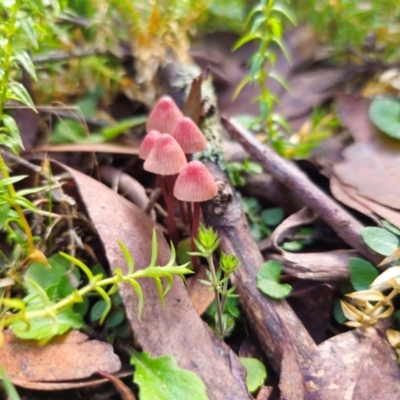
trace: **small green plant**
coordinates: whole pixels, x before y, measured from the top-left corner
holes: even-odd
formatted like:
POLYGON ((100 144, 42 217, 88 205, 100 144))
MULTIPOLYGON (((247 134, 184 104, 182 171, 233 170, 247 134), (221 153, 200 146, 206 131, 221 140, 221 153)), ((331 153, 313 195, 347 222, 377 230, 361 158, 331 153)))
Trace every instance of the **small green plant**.
POLYGON ((243 210, 246 215, 253 238, 257 241, 267 237, 271 236, 273 229, 282 221, 284 216, 284 212, 282 208, 278 207, 274 207, 263 210, 260 204, 256 198, 252 197, 248 197, 242 196, 242 202, 243 210))
POLYGON ((193 372, 178 367, 176 360, 172 356, 164 355, 153 359, 147 352, 138 352, 133 350, 131 353, 130 363, 135 366, 135 372, 132 380, 140 387, 140 400, 151 400, 155 399, 162 400, 178 399, 195 400, 209 400, 206 391, 206 387, 202 380, 193 372))
POLYGON ((212 228, 207 228, 201 224, 199 230, 198 239, 193 239, 197 248, 197 252, 188 253, 193 256, 198 256, 206 258, 208 265, 207 275, 208 279, 200 281, 214 291, 217 310, 217 320, 218 332, 222 338, 227 332, 226 318, 224 318, 224 310, 226 305, 227 299, 238 296, 234 294, 235 286, 228 288, 229 276, 236 271, 239 266, 239 259, 233 255, 221 253, 219 265, 217 269, 214 262, 214 253, 219 246, 221 240, 212 228))
POLYGON ((277 56, 272 46, 278 46, 288 60, 289 56, 288 51, 283 41, 283 34, 284 26, 282 17, 290 21, 294 24, 294 19, 290 12, 284 4, 275 0, 260 0, 258 4, 250 11, 244 26, 246 32, 238 41, 234 47, 234 51, 247 43, 254 40, 258 41, 259 45, 257 52, 253 55, 250 61, 250 73, 241 81, 234 94, 234 98, 238 95, 244 86, 251 83, 258 86, 260 90, 260 94, 255 100, 259 104, 260 116, 253 122, 261 124, 261 128, 267 132, 267 138, 269 143, 277 150, 281 150, 284 136, 281 129, 289 131, 288 123, 278 114, 274 113, 274 107, 278 101, 276 97, 269 88, 267 84, 267 77, 277 81, 288 90, 286 83, 273 69, 277 56))
POLYGON ((398 44, 398 24, 400 13, 400 3, 395 0, 371 0, 367 2, 338 0, 334 1, 306 0, 292 0, 294 9, 300 20, 304 21, 311 25, 318 38, 328 44, 340 56, 348 56, 348 49, 358 53, 362 51, 371 58, 381 57, 385 60, 395 60, 399 53, 398 44))
POLYGON ((226 167, 226 171, 228 174, 230 181, 233 186, 244 186, 246 182, 242 174, 261 174, 263 170, 260 164, 246 159, 242 162, 231 162, 227 163, 226 167))
POLYGON ((276 300, 280 300, 285 298, 289 296, 293 288, 288 284, 284 284, 280 283, 280 279, 282 268, 281 262, 272 260, 263 264, 258 271, 257 276, 257 286, 259 290, 268 296, 276 300))
POLYGON ((83 324, 82 315, 74 310, 75 305, 83 302, 85 297, 90 293, 96 292, 102 299, 106 305, 99 319, 100 325, 104 322, 112 307, 111 296, 117 292, 117 283, 128 282, 133 287, 138 297, 139 319, 143 308, 143 295, 142 290, 137 280, 143 278, 152 278, 155 283, 162 303, 173 283, 173 276, 185 277, 183 275, 193 273, 183 265, 174 267, 175 253, 173 246, 169 262, 164 266, 157 266, 157 239, 155 229, 153 233, 151 261, 148 267, 139 271, 134 271, 134 261, 127 249, 121 242, 119 244, 127 262, 128 273, 124 274, 121 269, 115 269, 113 276, 105 278, 102 273, 94 275, 92 271, 81 261, 64 253, 60 254, 78 268, 87 277, 88 283, 79 289, 74 287, 68 277, 68 272, 60 265, 49 275, 47 266, 32 265, 32 270, 28 271, 24 279, 28 290, 28 295, 24 299, 12 298, 1 298, 1 303, 5 308, 0 319, 0 326, 4 328, 10 326, 18 337, 25 339, 34 339, 44 343, 72 328, 81 328, 83 324), (162 278, 166 279, 166 285, 162 284, 162 278))

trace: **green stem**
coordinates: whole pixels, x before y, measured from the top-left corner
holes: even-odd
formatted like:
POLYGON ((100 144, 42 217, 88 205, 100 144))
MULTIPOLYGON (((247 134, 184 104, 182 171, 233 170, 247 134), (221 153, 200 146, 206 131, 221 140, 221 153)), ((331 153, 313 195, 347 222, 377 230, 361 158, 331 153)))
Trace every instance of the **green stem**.
MULTIPOLYGON (((26 235, 27 239, 29 253, 31 253, 35 250, 32 232, 26 218, 20 205, 14 202, 11 204, 17 213, 23 229, 26 235)), ((8 171, 8 169, 1 154, 0 155, 0 171, 4 179, 10 178, 8 171)), ((16 192, 14 187, 12 184, 8 184, 7 186, 9 194, 12 200, 16 198, 16 192)))
POLYGON ((214 292, 217 305, 218 321, 218 326, 220 333, 221 337, 223 337, 223 324, 222 317, 223 311, 221 307, 221 301, 218 289, 219 283, 217 279, 215 268, 212 255, 209 255, 207 258, 208 263, 210 272, 212 276, 212 284, 214 288, 214 292))

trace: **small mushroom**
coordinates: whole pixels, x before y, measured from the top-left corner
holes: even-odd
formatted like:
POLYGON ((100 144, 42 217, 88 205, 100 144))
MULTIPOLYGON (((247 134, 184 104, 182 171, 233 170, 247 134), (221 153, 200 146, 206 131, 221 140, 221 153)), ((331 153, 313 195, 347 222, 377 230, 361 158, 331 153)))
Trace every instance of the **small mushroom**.
POLYGON ((152 130, 156 130, 162 133, 171 133, 177 123, 184 117, 182 113, 179 109, 176 104, 171 97, 167 96, 162 96, 159 100, 150 113, 146 125, 146 129, 148 133, 152 130))
POLYGON ((151 130, 144 138, 141 144, 139 151, 139 158, 146 160, 146 159, 152 148, 156 140, 160 135, 160 132, 155 130, 151 130))
POLYGON ((185 154, 188 155, 201 151, 205 149, 207 145, 206 139, 201 131, 193 121, 189 117, 185 117, 179 121, 174 128, 171 134, 181 146, 185 154))
POLYGON ((209 200, 216 196, 218 189, 216 182, 211 174, 202 162, 194 160, 196 161, 190 161, 181 171, 175 183, 174 190, 174 195, 179 200, 193 203, 192 237, 196 237, 199 225, 200 213, 200 202, 209 200))
POLYGON ((162 190, 165 201, 167 205, 168 215, 168 232, 171 240, 175 243, 177 242, 177 235, 174 216, 174 198, 173 193, 175 178, 176 175, 180 173, 187 163, 185 155, 183 151, 175 139, 170 134, 161 134, 156 140, 145 161, 143 168, 147 171, 157 174, 160 186, 162 190), (166 182, 166 187, 163 180, 163 179, 164 175, 166 182))

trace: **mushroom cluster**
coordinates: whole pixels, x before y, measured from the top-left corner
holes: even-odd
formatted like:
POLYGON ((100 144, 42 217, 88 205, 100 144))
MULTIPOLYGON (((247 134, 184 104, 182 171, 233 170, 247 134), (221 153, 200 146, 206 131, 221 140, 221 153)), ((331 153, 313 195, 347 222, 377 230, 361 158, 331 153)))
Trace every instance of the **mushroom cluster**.
POLYGON ((184 117, 174 101, 169 96, 163 96, 157 103, 149 115, 146 126, 147 134, 142 142, 139 152, 139 157, 144 160, 144 169, 157 175, 159 184, 167 207, 168 215, 168 234, 173 242, 177 243, 177 233, 174 216, 175 212, 175 198, 180 201, 180 212, 183 222, 188 221, 191 228, 192 238, 197 237, 200 215, 200 202, 209 200, 217 194, 218 189, 214 179, 203 163, 199 161, 191 161, 192 154, 204 150, 207 144, 204 136, 198 127, 190 118, 184 117))

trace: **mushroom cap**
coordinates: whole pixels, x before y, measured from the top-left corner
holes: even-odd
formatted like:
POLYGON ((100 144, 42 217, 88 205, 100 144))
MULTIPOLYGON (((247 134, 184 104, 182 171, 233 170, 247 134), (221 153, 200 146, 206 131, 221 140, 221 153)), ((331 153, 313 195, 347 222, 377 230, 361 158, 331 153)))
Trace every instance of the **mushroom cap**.
POLYGON ((155 130, 151 130, 144 138, 141 144, 139 151, 139 158, 145 160, 150 152, 156 140, 160 135, 160 132, 155 130))
POLYGON ((174 196, 181 201, 194 202, 200 202, 209 200, 217 195, 218 189, 216 182, 211 174, 202 162, 195 160, 189 162, 181 171, 175 183, 174 190, 174 196))
POLYGON ((184 117, 183 115, 172 98, 168 96, 162 96, 158 101, 149 115, 147 120, 146 127, 147 132, 150 132, 152 130, 156 130, 162 133, 171 133, 176 124, 184 117))
POLYGON ((185 154, 190 154, 201 151, 205 149, 207 144, 206 140, 203 134, 194 122, 188 117, 183 117, 176 125, 171 133, 171 135, 175 138, 182 148, 185 154))
POLYGON ((156 140, 143 166, 145 170, 162 176, 179 174, 182 169, 184 168, 187 163, 185 154, 175 139, 170 134, 161 134, 156 140))

